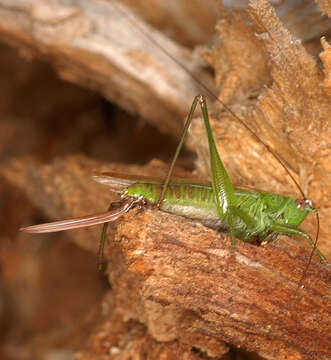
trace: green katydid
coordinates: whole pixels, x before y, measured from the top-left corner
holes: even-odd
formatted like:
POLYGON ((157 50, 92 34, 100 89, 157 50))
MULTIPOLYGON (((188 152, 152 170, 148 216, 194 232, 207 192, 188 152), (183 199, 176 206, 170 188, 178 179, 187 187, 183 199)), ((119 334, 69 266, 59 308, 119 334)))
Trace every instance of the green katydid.
MULTIPOLYGON (((102 259, 103 249, 108 222, 115 221, 131 209, 135 207, 143 207, 147 204, 154 204, 161 210, 199 220, 211 227, 221 228, 229 232, 232 244, 236 243, 235 238, 247 242, 253 237, 257 237, 259 241, 272 241, 278 234, 297 235, 304 237, 317 255, 325 262, 325 258, 316 246, 317 237, 315 243, 311 240, 310 236, 298 228, 309 212, 316 212, 310 201, 306 200, 302 191, 276 153, 266 144, 235 114, 223 102, 216 98, 233 117, 242 124, 265 146, 280 163, 291 177, 301 192, 303 200, 283 196, 265 192, 248 190, 234 189, 216 148, 209 122, 207 107, 205 97, 199 94, 194 100, 186 122, 182 136, 173 159, 165 181, 159 181, 147 179, 130 179, 126 177, 120 177, 103 175, 95 177, 98 181, 109 185, 116 190, 120 189, 123 200, 118 207, 104 213, 85 217, 32 226, 20 230, 31 233, 39 233, 59 231, 104 223, 104 227, 100 244, 99 259, 102 259), (212 184, 197 184, 186 182, 170 181, 172 171, 184 141, 187 131, 192 120, 195 108, 200 103, 209 144, 212 184)), ((186 71, 189 71, 162 47, 161 49, 186 71)), ((194 79, 210 94, 215 97, 197 78, 194 79)), ((159 48, 158 44, 146 34, 145 35, 159 48)), ((307 265, 307 269, 312 258, 310 258, 307 265)))
POLYGON ((210 227, 222 229, 229 232, 233 246, 236 238, 247 243, 253 237, 257 237, 260 243, 274 240, 278 234, 297 235, 304 237, 308 243, 322 260, 327 261, 308 234, 297 228, 308 214, 316 211, 309 200, 302 200, 270 193, 251 190, 234 189, 229 177, 218 153, 210 126, 206 100, 203 94, 195 97, 184 128, 182 136, 171 164, 165 181, 160 181, 148 179, 137 179, 133 180, 129 178, 105 175, 95 176, 95 180, 111 186, 116 192, 120 188, 123 201, 114 209, 102 214, 92 215, 80 218, 49 223, 22 228, 21 231, 32 233, 40 233, 60 231, 104 223, 99 252, 99 260, 102 260, 105 237, 108 222, 115 221, 132 208, 137 207, 143 207, 149 204, 156 205, 160 210, 198 220, 210 227), (172 171, 182 146, 198 102, 200 104, 209 144, 212 184, 203 184, 178 181, 170 181, 172 171))

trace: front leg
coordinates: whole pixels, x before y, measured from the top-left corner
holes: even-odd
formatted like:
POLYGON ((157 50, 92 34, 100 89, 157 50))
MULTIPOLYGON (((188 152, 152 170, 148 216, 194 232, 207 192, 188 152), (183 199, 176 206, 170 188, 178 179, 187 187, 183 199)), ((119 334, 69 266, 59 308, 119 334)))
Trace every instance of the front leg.
POLYGON ((291 227, 292 226, 284 224, 273 223, 270 227, 271 230, 276 232, 280 234, 289 235, 295 235, 304 237, 309 245, 313 248, 315 252, 324 262, 328 262, 324 256, 321 252, 314 244, 314 243, 308 234, 307 234, 303 231, 299 229, 291 227))

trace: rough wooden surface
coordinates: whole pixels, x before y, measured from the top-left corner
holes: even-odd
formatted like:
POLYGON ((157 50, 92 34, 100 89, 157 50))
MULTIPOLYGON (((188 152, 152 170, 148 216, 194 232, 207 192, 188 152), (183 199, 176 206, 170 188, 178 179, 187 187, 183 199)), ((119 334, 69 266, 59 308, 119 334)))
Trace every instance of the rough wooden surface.
MULTIPOLYGON (((111 302, 115 302, 116 313, 121 315, 124 319, 138 321, 146 326, 149 336, 160 342, 175 341, 180 344, 194 346, 211 357, 220 356, 228 350, 224 342, 253 351, 268 359, 328 359, 330 349, 330 274, 329 269, 315 258, 304 281, 304 288, 296 295, 296 291, 310 252, 288 238, 281 238, 275 243, 260 247, 237 242, 235 252, 231 250, 230 239, 225 235, 206 228, 200 224, 151 209, 144 212, 132 211, 109 231, 109 245, 106 249, 106 258, 109 263, 106 272, 113 289, 111 302)), ((28 189, 29 196, 51 216, 56 213, 64 217, 96 212, 105 208, 109 198, 100 184, 93 184, 86 174, 103 169, 98 163, 75 157, 57 161, 51 166, 41 167, 28 161, 15 163, 2 172, 13 183, 22 188, 26 183, 35 184, 28 189)), ((78 245, 96 253, 100 229, 92 229, 73 231, 71 236, 78 245)), ((132 173, 161 174, 163 168, 148 167, 127 169, 132 173)))

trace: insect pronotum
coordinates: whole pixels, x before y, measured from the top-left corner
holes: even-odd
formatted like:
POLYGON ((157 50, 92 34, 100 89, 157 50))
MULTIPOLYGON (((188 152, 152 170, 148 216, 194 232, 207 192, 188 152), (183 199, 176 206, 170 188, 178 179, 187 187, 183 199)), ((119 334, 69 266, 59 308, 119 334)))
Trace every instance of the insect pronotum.
MULTIPOLYGON (((43 233, 67 230, 100 224, 104 224, 99 251, 99 264, 102 260, 107 224, 118 219, 131 209, 135 207, 143 207, 149 204, 156 205, 160 210, 198 220, 211 227, 227 231, 231 238, 231 244, 235 245, 235 238, 248 243, 252 237, 257 237, 260 243, 274 240, 278 234, 302 236, 313 249, 299 284, 300 285, 310 264, 314 251, 323 261, 327 261, 316 245, 318 240, 318 230, 315 242, 311 240, 310 236, 298 228, 307 215, 313 211, 316 215, 318 221, 318 212, 313 207, 311 201, 306 199, 301 188, 286 167, 280 158, 264 141, 259 138, 249 126, 218 98, 198 79, 192 75, 198 84, 227 110, 235 120, 239 122, 274 156, 294 182, 302 195, 302 200, 276 194, 251 190, 234 189, 229 177, 217 150, 210 125, 206 100, 203 95, 196 96, 193 102, 184 127, 183 133, 164 181, 149 179, 133 179, 127 176, 119 176, 112 174, 105 174, 94 177, 98 181, 108 185, 117 191, 121 188, 122 201, 115 209, 111 208, 105 213, 21 228, 21 231, 29 233, 43 233), (211 184, 203 184, 178 181, 170 181, 172 172, 198 104, 200 105, 206 130, 210 152, 211 184)), ((179 66, 188 72, 190 71, 156 42, 130 18, 127 19, 158 48, 165 53, 179 66)), ((118 5, 113 5, 122 16, 128 16, 118 5)))

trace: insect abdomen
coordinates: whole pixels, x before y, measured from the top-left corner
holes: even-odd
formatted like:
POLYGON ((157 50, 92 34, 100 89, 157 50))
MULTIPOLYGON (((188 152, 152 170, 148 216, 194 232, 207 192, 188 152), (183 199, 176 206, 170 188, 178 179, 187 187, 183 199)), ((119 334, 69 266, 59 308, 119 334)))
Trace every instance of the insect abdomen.
MULTIPOLYGON (((187 217, 191 219, 196 219, 201 221, 210 227, 217 228, 222 227, 222 222, 217 213, 212 188, 208 186, 196 184, 174 183, 170 183, 160 209, 167 212, 178 215, 187 217)), ((125 194, 127 196, 137 197, 142 196, 151 204, 156 204, 160 196, 162 189, 162 184, 144 183, 136 183, 126 189, 125 194)))

